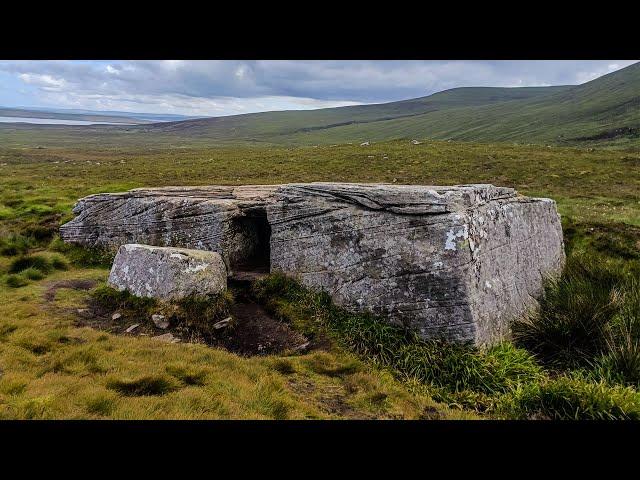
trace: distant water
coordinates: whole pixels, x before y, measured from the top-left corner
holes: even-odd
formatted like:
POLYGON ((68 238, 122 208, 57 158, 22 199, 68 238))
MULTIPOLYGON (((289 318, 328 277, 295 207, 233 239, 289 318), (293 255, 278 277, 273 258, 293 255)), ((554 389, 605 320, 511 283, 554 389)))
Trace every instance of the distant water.
POLYGON ((92 121, 76 120, 55 119, 22 117, 10 117, 0 116, 0 123, 19 123, 42 124, 50 124, 73 125, 89 125, 100 124, 123 125, 131 125, 126 123, 92 121))

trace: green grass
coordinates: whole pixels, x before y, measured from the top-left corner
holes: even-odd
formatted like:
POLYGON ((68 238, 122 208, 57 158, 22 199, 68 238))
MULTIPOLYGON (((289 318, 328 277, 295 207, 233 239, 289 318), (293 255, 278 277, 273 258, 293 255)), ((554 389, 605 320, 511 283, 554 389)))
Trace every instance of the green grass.
MULTIPOLYGON (((596 418, 600 415, 634 416, 638 350, 631 329, 638 315, 630 277, 637 276, 640 253, 640 173, 634 162, 640 161, 636 149, 618 150, 426 141, 416 146, 401 140, 363 146, 342 144, 335 147, 215 146, 176 137, 154 143, 136 135, 122 141, 86 132, 75 138, 44 130, 36 136, 19 129, 0 132, 0 178, 0 204, 6 207, 0 221, 0 357, 4 373, 0 380, 0 418, 430 418, 475 417, 477 413, 502 417, 596 418), (590 312, 589 304, 605 308, 613 287, 627 292, 614 312, 606 311, 608 337, 598 339, 592 353, 574 363, 548 359, 533 347, 517 347, 508 342, 485 351, 418 341, 381 323, 335 310, 325 297, 273 285, 265 300, 271 308, 313 337, 331 328, 334 345, 328 352, 246 359, 202 345, 161 344, 144 337, 124 337, 75 326, 72 312, 85 306, 92 293, 66 288, 58 290, 52 302, 43 297, 51 282, 81 279, 105 282, 114 252, 89 250, 62 243, 56 235, 57 225, 73 217, 71 210, 76 200, 88 194, 147 186, 221 184, 251 184, 308 181, 394 182, 398 183, 447 184, 482 182, 514 187, 524 194, 556 198, 564 222, 566 249, 571 258, 593 258, 597 266, 588 270, 595 280, 566 286, 551 304, 561 313, 570 296, 581 301, 583 312, 590 312), (158 394, 127 395, 127 388, 137 391, 140 380, 164 378, 172 388, 158 394), (46 279, 29 279, 35 267, 21 258, 42 257, 50 265, 46 279)), ((105 305, 137 309, 132 299, 104 295, 105 305)), ((194 321, 202 318, 203 310, 192 304, 194 321)))
POLYGON ((172 313, 173 322, 179 325, 183 325, 190 329, 192 329, 205 336, 213 335, 214 331, 213 326, 216 322, 230 316, 230 308, 233 302, 233 295, 231 291, 225 290, 220 295, 202 296, 192 295, 174 302, 175 308, 172 313))
POLYGON ((108 249, 94 248, 85 248, 75 245, 64 243, 57 234, 52 239, 48 245, 48 249, 53 251, 62 253, 68 258, 71 263, 79 267, 99 267, 110 268, 116 253, 108 249))
POLYGON ((534 311, 513 323, 513 332, 516 343, 532 352, 543 362, 553 368, 564 369, 588 368, 600 373, 599 377, 613 382, 640 386, 640 301, 639 262, 616 260, 601 254, 590 254, 571 252, 567 260, 567 265, 561 277, 548 282, 539 310, 534 311))
POLYGON ((205 384, 207 372, 203 369, 195 368, 192 366, 187 365, 183 363, 179 363, 166 366, 166 372, 186 385, 194 385, 201 386, 205 384))
POLYGON ((30 280, 41 280, 46 277, 46 273, 42 272, 40 269, 33 267, 29 267, 21 272, 24 277, 30 280))
POLYGON ((7 271, 8 274, 5 281, 8 286, 14 288, 19 288, 27 285, 31 281, 37 281, 43 279, 54 270, 67 270, 69 267, 67 260, 59 255, 46 253, 46 255, 41 254, 23 255, 10 261, 7 271))
POLYGON ((605 383, 589 381, 579 378, 560 377, 542 382, 529 384, 502 399, 498 408, 503 415, 512 418, 538 418, 556 420, 640 420, 640 396, 634 389, 617 386, 611 386, 605 383))
MULTIPOLYGON (((420 340, 415 334, 390 325, 369 315, 356 315, 332 305, 327 295, 310 291, 291 279, 278 274, 273 274, 255 284, 256 294, 273 313, 308 333, 326 333, 340 345, 378 366, 389 368, 397 377, 410 384, 418 383, 430 389, 435 398, 454 406, 476 410, 501 418, 602 419, 640 419, 640 396, 635 389, 627 387, 629 372, 618 365, 608 365, 608 381, 598 377, 596 369, 583 378, 568 367, 559 372, 545 370, 531 353, 507 342, 487 349, 420 340), (618 375, 626 373, 620 377, 611 376, 611 371, 618 375)), ((328 359, 318 363, 309 364, 313 370, 326 375, 337 376, 350 371, 358 365, 333 365, 328 359)), ((290 365, 279 364, 280 371, 290 372, 290 365)), ((633 363, 634 372, 637 376, 639 363, 633 363)), ((596 358, 597 354, 593 353, 586 358, 596 358)), ((557 336, 555 332, 549 338, 557 336)))
MULTIPOLYGON (((345 353, 328 353, 328 367, 357 364, 355 368, 343 369, 339 376, 319 369, 324 357, 314 360, 315 354, 286 357, 261 357, 245 358, 200 344, 164 344, 146 337, 116 336, 88 328, 78 328, 68 311, 84 306, 88 293, 65 289, 59 291, 52 303, 44 299, 45 284, 35 281, 22 289, 0 289, 0 362, 4 368, 0 380, 0 419, 104 418, 127 419, 188 419, 225 418, 229 419, 318 418, 420 418, 424 412, 436 412, 442 418, 474 418, 470 413, 454 411, 433 401, 428 394, 415 393, 383 371, 373 369, 345 353), (285 375, 275 365, 275 361, 287 361, 291 367, 285 375), (371 403, 370 398, 383 398, 385 402, 371 403)), ((66 281, 74 279, 104 280, 108 272, 102 269, 72 269, 52 272, 47 281, 66 281)))
POLYGON ((6 285, 11 288, 19 288, 28 285, 28 280, 24 277, 19 275, 11 274, 6 277, 6 285))
POLYGON ((19 234, 14 233, 0 239, 0 254, 4 256, 14 256, 28 252, 30 248, 33 248, 36 244, 35 239, 19 234))
POLYGON ((128 396, 164 395, 178 388, 176 382, 170 377, 158 375, 154 376, 146 376, 131 380, 111 379, 107 380, 106 385, 107 389, 113 390, 123 395, 128 396))
POLYGON ((45 274, 49 273, 54 268, 48 258, 41 255, 32 255, 20 257, 12 261, 9 268, 9 273, 19 273, 31 268, 34 268, 39 270, 45 274))

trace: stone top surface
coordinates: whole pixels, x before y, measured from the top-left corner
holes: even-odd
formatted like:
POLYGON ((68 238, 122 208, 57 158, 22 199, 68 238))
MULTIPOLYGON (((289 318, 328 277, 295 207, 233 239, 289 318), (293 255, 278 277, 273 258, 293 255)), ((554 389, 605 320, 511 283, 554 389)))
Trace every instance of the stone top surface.
POLYGON ((216 252, 194 249, 174 247, 166 247, 132 243, 122 245, 121 248, 127 252, 140 251, 145 251, 149 253, 158 253, 170 255, 176 255, 170 258, 178 258, 185 259, 185 257, 192 258, 196 260, 207 260, 218 255, 216 252))
POLYGON ((332 201, 345 202, 376 210, 386 210, 401 214, 417 214, 444 213, 468 208, 483 204, 489 201, 503 199, 528 199, 519 196, 513 188, 497 187, 490 184, 476 184, 448 186, 400 185, 396 184, 315 182, 313 183, 295 183, 276 185, 210 186, 140 188, 121 193, 92 195, 82 199, 80 203, 119 198, 130 198, 165 197, 178 200, 182 198, 206 202, 227 203, 247 202, 271 203, 282 199, 290 201, 307 197, 324 197, 332 201))
POLYGON ((402 185, 392 184, 340 183, 317 183, 286 184, 278 191, 288 197, 296 194, 324 196, 350 203, 356 204, 369 209, 378 210, 386 210, 400 214, 418 214, 445 213, 480 205, 492 200, 505 199, 512 199, 518 196, 514 189, 494 186, 489 184, 479 184, 447 186, 402 185))

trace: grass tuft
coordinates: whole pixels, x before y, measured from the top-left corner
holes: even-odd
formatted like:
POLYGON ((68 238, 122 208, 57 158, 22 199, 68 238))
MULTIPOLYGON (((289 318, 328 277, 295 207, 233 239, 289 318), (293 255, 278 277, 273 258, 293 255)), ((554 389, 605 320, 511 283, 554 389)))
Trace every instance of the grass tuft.
POLYGON ((21 275, 30 280, 34 280, 35 281, 40 280, 46 277, 46 276, 47 275, 37 268, 33 267, 29 267, 21 272, 21 275))
POLYGON ((359 370, 360 364, 354 359, 343 360, 336 357, 325 352, 319 352, 306 359, 305 363, 312 371, 321 375, 332 377, 336 377, 353 374, 359 370))
POLYGON ((147 316, 150 308, 154 307, 158 303, 154 298, 138 297, 131 294, 127 290, 120 291, 106 285, 102 285, 93 290, 92 297, 100 307, 110 310, 126 310, 133 313, 136 313, 141 316, 147 316))
POLYGON ((42 255, 31 255, 29 256, 22 256, 12 261, 9 268, 9 273, 19 273, 30 268, 34 268, 40 270, 42 273, 47 274, 53 269, 52 265, 48 258, 42 255))
POLYGON ((186 385, 194 386, 201 386, 205 384, 205 381, 207 372, 203 369, 199 369, 185 365, 180 364, 178 365, 170 365, 166 367, 166 372, 181 381, 186 385))
POLYGON ((66 259, 59 255, 55 255, 51 257, 50 261, 52 268, 56 269, 57 270, 67 270, 69 269, 69 265, 66 259))
POLYGON ((539 383, 528 384, 514 393, 503 398, 498 410, 504 415, 511 418, 528 419, 549 419, 558 420, 562 419, 583 420, 609 420, 640 419, 640 396, 634 389, 617 386, 610 386, 603 382, 597 382, 589 381, 583 378, 571 378, 564 376, 539 383))
POLYGON ((276 358, 272 363, 272 368, 278 372, 284 375, 290 375, 296 372, 295 367, 291 361, 285 358, 276 358))
POLYGON ((20 275, 11 274, 6 277, 6 283, 8 287, 13 288, 18 288, 26 286, 29 283, 27 279, 20 275))
POLYGON ((117 400, 110 395, 104 394, 98 394, 90 397, 85 400, 85 404, 87 412, 91 414, 96 415, 107 417, 112 414, 116 406, 117 400))
POLYGON ((35 242, 33 238, 28 237, 21 234, 14 233, 6 238, 0 238, 0 255, 7 256, 14 256, 26 254, 29 250, 35 246, 35 242))
POLYGON ((566 267, 560 279, 548 281, 538 310, 513 323, 513 334, 516 344, 531 351, 546 365, 559 370, 576 369, 591 369, 599 378, 615 383, 637 385, 640 378, 640 283, 624 268, 618 263, 597 255, 574 253, 568 257, 566 267))
POLYGON ((55 235, 47 247, 53 251, 64 254, 71 262, 74 266, 85 268, 91 267, 110 268, 113 262, 115 256, 115 252, 109 249, 97 248, 86 248, 76 245, 65 243, 60 237, 55 235))
POLYGON ((125 396, 161 396, 176 390, 178 387, 175 381, 169 377, 161 375, 150 375, 131 380, 113 379, 108 379, 106 385, 108 389, 115 391, 125 396))
POLYGON ((178 300, 172 303, 176 308, 174 315, 176 324, 182 324, 189 328, 194 329, 206 336, 213 335, 214 331, 212 327, 216 322, 230 315, 230 309, 233 303, 233 295, 230 290, 225 290, 221 294, 215 295, 202 296, 192 295, 183 299, 178 300))

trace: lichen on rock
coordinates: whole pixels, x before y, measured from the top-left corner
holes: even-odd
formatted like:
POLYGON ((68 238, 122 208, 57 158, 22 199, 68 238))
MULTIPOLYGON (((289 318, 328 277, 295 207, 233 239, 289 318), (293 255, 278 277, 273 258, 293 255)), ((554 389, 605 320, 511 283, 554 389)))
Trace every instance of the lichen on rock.
POLYGON ((227 275, 225 266, 220 254, 215 252, 134 244, 125 244, 120 247, 114 261, 108 280, 109 285, 121 291, 126 290, 135 296, 156 298, 160 300, 177 300, 193 295, 213 295, 225 290, 227 283, 227 275))

